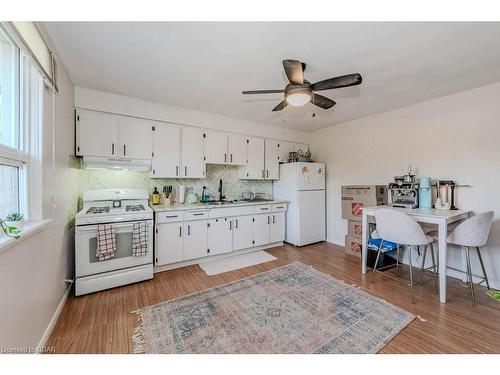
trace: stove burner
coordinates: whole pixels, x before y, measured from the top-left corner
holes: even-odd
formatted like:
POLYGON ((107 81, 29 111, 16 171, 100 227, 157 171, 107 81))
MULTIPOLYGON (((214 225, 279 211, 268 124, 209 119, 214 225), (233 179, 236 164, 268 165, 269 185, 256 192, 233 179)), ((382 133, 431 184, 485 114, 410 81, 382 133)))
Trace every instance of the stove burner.
POLYGON ((126 205, 125 209, 127 212, 130 211, 144 211, 145 209, 143 205, 126 205))
POLYGON ((109 206, 106 206, 102 207, 93 207, 89 208, 86 212, 86 214, 96 214, 107 213, 110 211, 110 207, 109 206))

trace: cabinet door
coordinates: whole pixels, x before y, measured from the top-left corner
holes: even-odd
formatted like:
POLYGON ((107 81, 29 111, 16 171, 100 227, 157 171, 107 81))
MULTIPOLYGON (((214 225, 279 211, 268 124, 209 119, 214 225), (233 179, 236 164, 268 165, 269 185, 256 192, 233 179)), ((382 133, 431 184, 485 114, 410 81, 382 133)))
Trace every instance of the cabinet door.
POLYGON ((258 246, 265 245, 270 243, 270 222, 271 218, 270 215, 264 214, 266 215, 254 215, 254 220, 255 218, 253 231, 254 235, 254 246, 258 246))
POLYGON ((182 230, 183 222, 176 222, 174 223, 159 224, 155 227, 157 228, 155 247, 155 265, 158 266, 182 261, 184 259, 182 230))
POLYGON ((233 251, 249 248, 254 246, 253 243, 253 216, 242 216, 233 218, 233 251))
POLYGON ((152 130, 154 122, 147 120, 134 118, 132 117, 118 116, 120 152, 120 156, 133 159, 143 159, 152 160, 152 130))
POLYGON ((278 141, 270 140, 265 140, 265 179, 279 179, 279 152, 278 141))
POLYGON ((242 136, 243 135, 230 134, 228 137, 228 163, 232 165, 247 165, 247 143, 248 137, 242 136))
POLYGON ((160 178, 174 178, 179 177, 180 169, 180 127, 175 125, 162 123, 162 124, 156 123, 153 133, 153 147, 152 170, 151 177, 160 178))
POLYGON ((205 153, 206 163, 213 164, 226 164, 228 161, 227 147, 228 137, 225 133, 211 132, 205 132, 205 153))
POLYGON ((207 256, 207 223, 206 219, 201 221, 193 221, 185 222, 183 227, 184 243, 184 260, 188 260, 202 257, 207 256))
POLYGON ((270 243, 284 241, 285 237, 285 212, 275 212, 277 213, 272 213, 271 217, 270 232, 270 243))
POLYGON ((181 164, 180 177, 193 178, 205 178, 205 173, 204 148, 203 133, 202 129, 191 127, 183 127, 181 135, 181 164))
POLYGON ((248 138, 247 151, 248 149, 248 164, 243 168, 241 172, 241 178, 246 179, 263 179, 265 171, 264 162, 265 143, 263 139, 253 138, 248 138))
POLYGON ((232 220, 225 218, 218 218, 209 220, 208 232, 208 254, 213 255, 231 252, 232 250, 232 220))
POLYGON ((278 152, 279 162, 282 163, 287 163, 289 158, 289 153, 295 150, 294 143, 290 142, 285 142, 282 141, 278 142, 278 152))
POLYGON ((77 109, 77 134, 77 141, 76 154, 82 156, 116 157, 119 155, 117 133, 117 117, 113 115, 95 111, 83 110, 77 109))

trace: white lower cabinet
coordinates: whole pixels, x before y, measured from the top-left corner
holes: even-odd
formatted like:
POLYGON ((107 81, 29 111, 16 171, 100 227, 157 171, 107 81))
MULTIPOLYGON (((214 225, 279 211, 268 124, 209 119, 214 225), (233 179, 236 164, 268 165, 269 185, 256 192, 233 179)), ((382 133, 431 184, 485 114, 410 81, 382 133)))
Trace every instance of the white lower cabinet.
POLYGON ((199 221, 193 221, 185 222, 183 227, 184 237, 184 260, 188 260, 202 257, 207 256, 207 234, 208 236, 207 226, 208 220, 201 220, 199 221))
POLYGON ((157 266, 184 261, 183 238, 182 234, 183 226, 183 222, 175 222, 171 223, 158 224, 156 227, 156 241, 155 245, 156 249, 155 256, 155 265, 157 266))
POLYGON ((250 248, 254 246, 253 242, 254 238, 253 231, 253 216, 241 216, 233 218, 233 251, 235 251, 250 248))
POLYGON ((231 219, 225 218, 218 218, 216 219, 212 219, 208 221, 208 236, 207 255, 215 255, 220 254, 227 253, 232 251, 233 232, 233 225, 231 219))
POLYGON ((271 218, 269 214, 260 214, 254 216, 254 228, 253 226, 254 244, 256 246, 260 246, 265 245, 270 243, 270 220, 271 218))
POLYGON ((285 237, 285 212, 276 212, 272 213, 270 222, 270 243, 284 241, 285 237))
POLYGON ((285 218, 286 204, 268 204, 255 206, 215 208, 213 209, 160 212, 156 213, 155 266, 163 266, 215 255, 225 254, 235 251, 248 249, 284 241, 285 235, 285 218))

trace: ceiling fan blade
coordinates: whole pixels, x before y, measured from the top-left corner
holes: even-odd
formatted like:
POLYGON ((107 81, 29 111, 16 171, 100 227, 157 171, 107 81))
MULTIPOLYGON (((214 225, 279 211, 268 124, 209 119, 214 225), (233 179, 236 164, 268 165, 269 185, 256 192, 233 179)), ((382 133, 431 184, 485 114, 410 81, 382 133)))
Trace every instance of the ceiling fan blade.
MULTIPOLYGON (((304 83, 303 72, 303 66, 301 62, 297 60, 284 60, 282 61, 284 69, 290 83, 298 85, 304 83)), ((305 63, 304 66, 305 68, 305 63)))
POLYGON ((317 94, 314 93, 312 103, 324 109, 328 109, 332 107, 336 104, 336 102, 328 98, 321 95, 317 94))
POLYGON ((278 104, 272 111, 280 111, 284 109, 287 105, 286 101, 284 100, 278 104))
POLYGON ((281 89, 277 89, 275 90, 252 90, 242 91, 242 94, 248 95, 249 94, 265 94, 278 93, 282 93, 285 91, 281 89))
POLYGON ((311 85, 310 88, 314 91, 328 90, 333 89, 358 85, 362 82, 362 78, 360 74, 356 73, 332 78, 317 82, 311 85))

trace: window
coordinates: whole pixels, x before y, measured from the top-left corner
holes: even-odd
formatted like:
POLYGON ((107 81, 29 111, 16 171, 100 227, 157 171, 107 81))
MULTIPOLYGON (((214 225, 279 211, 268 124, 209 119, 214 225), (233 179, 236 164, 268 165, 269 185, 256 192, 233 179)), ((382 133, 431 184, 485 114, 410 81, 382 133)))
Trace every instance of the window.
POLYGON ((43 80, 37 66, 14 39, 4 26, 0 23, 0 218, 4 219, 6 215, 16 211, 23 214, 25 218, 37 220, 41 218, 41 202, 33 202, 32 198, 28 199, 32 194, 37 196, 36 192, 41 190, 41 172, 42 165, 41 148, 43 80))

